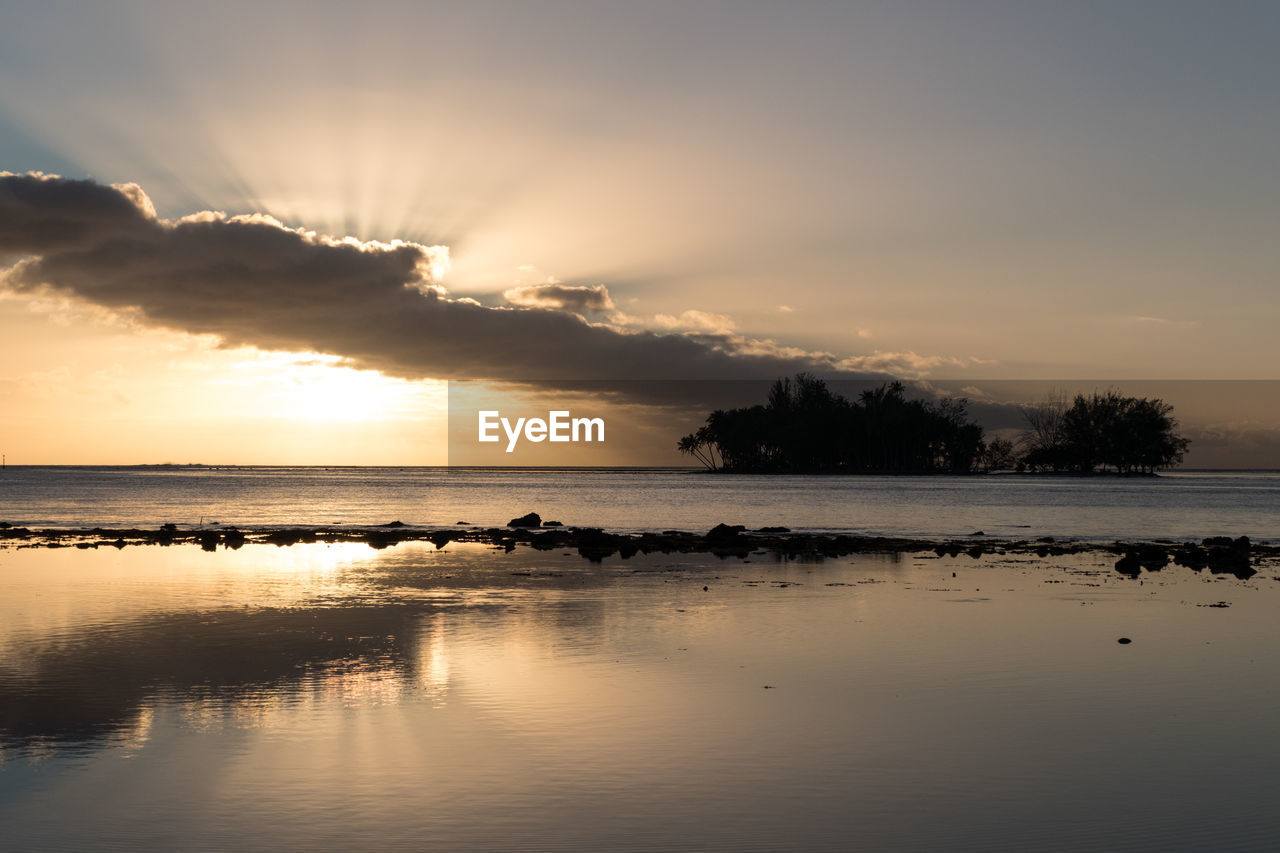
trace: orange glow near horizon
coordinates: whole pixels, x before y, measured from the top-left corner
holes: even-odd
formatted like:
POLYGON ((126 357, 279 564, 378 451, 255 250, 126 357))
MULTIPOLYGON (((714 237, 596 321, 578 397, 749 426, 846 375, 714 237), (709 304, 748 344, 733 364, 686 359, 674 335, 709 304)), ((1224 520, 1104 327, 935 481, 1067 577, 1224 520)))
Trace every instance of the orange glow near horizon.
POLYGON ((0 407, 10 415, 0 426, 0 444, 9 464, 139 464, 143 463, 436 465, 445 463, 447 393, 445 383, 432 380, 406 380, 346 366, 337 357, 312 353, 266 352, 247 347, 222 348, 215 338, 133 326, 125 317, 56 301, 10 297, 4 301, 11 307, 0 316, 0 334, 15 345, 14 355, 0 370, 0 407))

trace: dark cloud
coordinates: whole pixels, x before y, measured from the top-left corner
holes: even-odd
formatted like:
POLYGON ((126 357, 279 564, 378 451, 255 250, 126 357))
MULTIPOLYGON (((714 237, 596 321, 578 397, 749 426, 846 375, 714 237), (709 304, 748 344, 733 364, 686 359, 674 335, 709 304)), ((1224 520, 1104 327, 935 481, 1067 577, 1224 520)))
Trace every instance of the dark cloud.
POLYGON ((510 289, 504 292, 504 300, 515 306, 547 308, 570 311, 578 314, 613 312, 616 308, 605 285, 574 286, 557 283, 548 283, 540 285, 524 286, 510 289))
POLYGON ((69 180, 37 174, 19 175, 0 173, 0 254, 44 254, 84 248, 96 242, 144 235, 154 224, 154 210, 137 185, 105 186, 87 180, 69 180))
MULTIPOLYGON (((471 299, 450 299, 437 282, 448 251, 411 242, 359 242, 288 228, 268 216, 227 216, 209 211, 174 221, 157 219, 145 194, 135 185, 109 187, 90 181, 0 173, 0 253, 25 256, 4 274, 4 285, 20 293, 51 289, 113 310, 134 311, 144 322, 187 332, 216 334, 229 345, 336 354, 356 365, 407 378, 538 379, 715 379, 771 377, 806 370, 832 375, 859 372, 830 355, 806 353, 735 336, 660 334, 592 323, 564 310, 483 306, 471 299)), ((558 309, 606 303, 606 290, 553 285, 534 290, 558 309)))

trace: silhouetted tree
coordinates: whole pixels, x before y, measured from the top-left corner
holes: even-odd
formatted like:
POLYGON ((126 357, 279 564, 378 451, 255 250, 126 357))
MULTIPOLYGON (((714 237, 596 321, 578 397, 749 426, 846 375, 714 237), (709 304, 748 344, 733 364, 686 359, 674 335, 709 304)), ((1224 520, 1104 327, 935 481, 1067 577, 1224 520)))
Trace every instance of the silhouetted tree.
POLYGON ((988 471, 1011 469, 1015 467, 1018 461, 1014 443, 1007 439, 997 438, 987 443, 981 459, 982 467, 988 471))
POLYGON ((935 403, 907 399, 903 385, 897 381, 863 392, 855 404, 830 390, 822 380, 804 373, 774 381, 765 405, 712 412, 703 428, 679 440, 679 450, 698 459, 709 468, 741 472, 799 473, 834 472, 859 473, 963 473, 973 470, 985 451, 982 428, 968 419, 966 399, 950 399, 935 403))
POLYGON ((1058 401, 1023 410, 1030 426, 1022 439, 1026 449, 1021 464, 1034 470, 1070 470, 1085 473, 1109 467, 1120 473, 1150 473, 1180 464, 1190 443, 1177 432, 1178 423, 1172 415, 1172 406, 1161 400, 1121 396, 1115 389, 1087 396, 1077 395, 1069 408, 1058 401))
POLYGON ((1021 467, 1037 470, 1047 470, 1060 471, 1070 466, 1067 450, 1063 422, 1068 407, 1065 395, 1054 389, 1047 400, 1021 409, 1028 426, 1019 441, 1023 454, 1020 460, 1021 467))

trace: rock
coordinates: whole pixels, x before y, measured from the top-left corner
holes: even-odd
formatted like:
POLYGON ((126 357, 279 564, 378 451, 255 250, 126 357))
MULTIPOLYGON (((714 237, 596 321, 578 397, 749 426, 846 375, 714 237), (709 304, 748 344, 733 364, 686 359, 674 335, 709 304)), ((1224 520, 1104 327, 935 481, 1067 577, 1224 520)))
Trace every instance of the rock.
MULTIPOLYGON (((282 547, 300 543, 313 543, 317 541, 317 536, 314 530, 302 528, 287 528, 268 532, 263 538, 264 542, 282 547)), ((392 535, 387 533, 382 533, 377 535, 386 536, 392 535)))
POLYGON ((531 512, 526 515, 513 519, 508 522, 508 527, 521 528, 536 528, 542 526, 541 517, 535 512, 531 512))
POLYGON ((1117 640, 1118 644, 1131 644, 1132 640, 1127 637, 1122 637, 1117 640))
POLYGON ((216 547, 220 540, 220 534, 216 531, 207 530, 199 532, 198 540, 202 550, 211 552, 216 550, 216 547))
POLYGON ((1186 544, 1176 549, 1173 555, 1174 564, 1182 565, 1197 571, 1204 569, 1209 564, 1208 553, 1202 546, 1194 544, 1186 544))
POLYGON ((704 538, 712 553, 720 558, 735 557, 745 558, 749 553, 752 547, 750 540, 740 535, 747 529, 742 525, 729 525, 721 523, 709 531, 704 538))
POLYGON ((1135 547, 1128 548, 1120 559, 1116 562, 1115 567, 1118 572, 1135 578, 1143 568, 1153 572, 1161 570, 1169 561, 1169 554, 1163 547, 1156 545, 1143 544, 1135 547))
POLYGON ((366 542, 373 548, 379 550, 398 544, 403 540, 402 535, 391 531, 383 530, 371 530, 366 533, 365 538, 366 542))
POLYGON ((593 562, 598 562, 618 551, 620 543, 623 537, 607 533, 597 528, 588 528, 578 531, 577 548, 579 555, 593 562))
POLYGON ((241 548, 245 543, 246 538, 244 532, 236 528, 232 527, 224 530, 223 535, 223 541, 224 547, 235 550, 241 548))
POLYGON ((1150 571, 1158 571, 1166 566, 1169 561, 1169 555, 1166 549, 1158 545, 1141 545, 1137 550, 1137 555, 1144 568, 1150 571))
POLYGON ((531 534, 527 543, 536 550, 548 551, 566 547, 571 544, 568 532, 563 530, 553 530, 538 534, 531 534))
POLYGON ((733 542, 738 540, 740 534, 746 530, 745 525, 729 525, 722 523, 717 525, 707 533, 705 538, 710 542, 733 542))
POLYGON ((782 534, 791 532, 790 528, 783 526, 766 526, 758 529, 756 532, 768 534, 782 534))
POLYGON ((984 536, 986 535, 984 530, 977 530, 968 535, 973 536, 984 536))
POLYGON ((1136 555, 1131 552, 1127 552, 1115 563, 1114 567, 1117 572, 1133 577, 1137 577, 1140 573, 1141 569, 1141 563, 1136 555))
POLYGON ((398 520, 395 520, 381 525, 382 527, 389 528, 396 528, 405 527, 404 523, 398 520))
POLYGON ((557 520, 549 520, 542 523, 542 527, 562 527, 564 526, 562 522, 557 520))
POLYGON ((1257 573, 1251 565, 1251 542, 1246 535, 1233 540, 1228 537, 1213 537, 1205 539, 1202 543, 1207 550, 1206 561, 1210 572, 1216 574, 1232 574, 1241 579, 1248 579, 1257 573))
POLYGON ((844 556, 852 553, 856 553, 862 550, 862 543, 858 538, 845 535, 837 535, 830 542, 829 546, 826 550, 835 552, 834 556, 844 556))

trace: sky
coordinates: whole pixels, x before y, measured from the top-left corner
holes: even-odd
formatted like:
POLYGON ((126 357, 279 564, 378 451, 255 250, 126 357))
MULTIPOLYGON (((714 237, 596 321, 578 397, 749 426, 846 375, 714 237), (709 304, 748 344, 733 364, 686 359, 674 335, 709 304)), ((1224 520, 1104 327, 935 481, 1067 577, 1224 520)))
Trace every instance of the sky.
MULTIPOLYGON (((435 464, 445 461, 445 380, 766 378, 806 368, 826 375, 981 381, 1279 380, 1279 266, 1280 6, 1269 2, 1037 2, 329 3, 0 2, 0 303, 0 448, 11 463, 435 464)), ((1270 406, 1201 417, 1199 427, 1280 436, 1270 406)))

